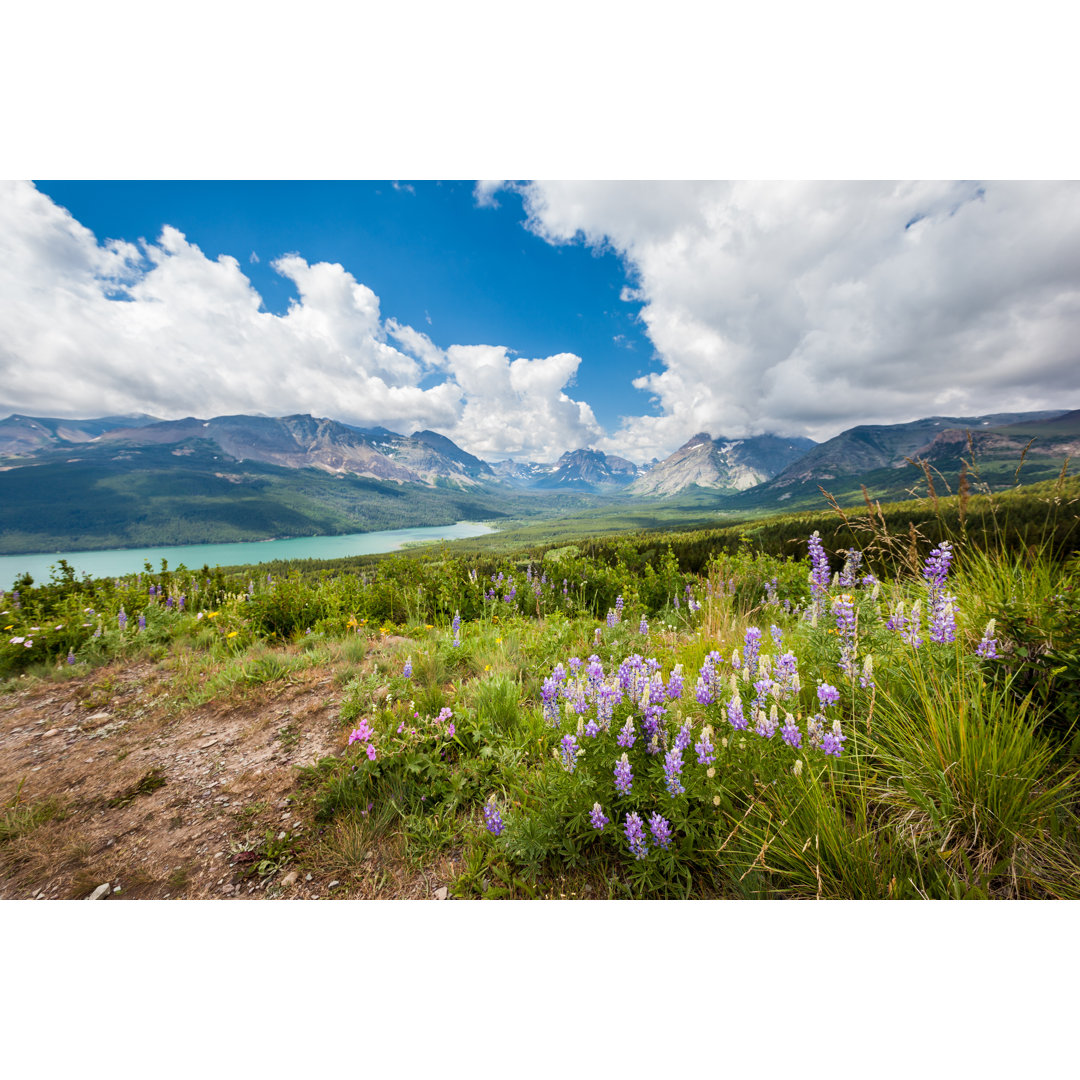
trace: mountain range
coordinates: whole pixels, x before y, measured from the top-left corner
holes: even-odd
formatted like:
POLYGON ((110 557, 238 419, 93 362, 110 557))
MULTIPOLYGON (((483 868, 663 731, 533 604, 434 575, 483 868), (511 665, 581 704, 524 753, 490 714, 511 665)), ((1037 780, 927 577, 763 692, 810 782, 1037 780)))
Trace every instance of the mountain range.
POLYGON ((990 486, 1009 486, 1022 453, 1028 482, 1056 475, 1065 459, 1080 452, 1080 411, 1047 411, 964 417, 930 417, 902 424, 855 426, 822 443, 767 434, 737 439, 698 433, 663 460, 642 465, 586 447, 567 451, 556 462, 484 462, 435 431, 421 430, 406 436, 383 427, 362 428, 304 414, 275 418, 243 415, 165 420, 142 415, 73 420, 12 415, 0 422, 0 552, 261 538, 444 523, 466 517, 551 514, 578 507, 633 503, 665 505, 678 497, 732 511, 820 506, 822 486, 839 498, 860 498, 862 485, 876 498, 901 497, 930 470, 945 491, 965 460, 978 461, 976 479, 990 486))

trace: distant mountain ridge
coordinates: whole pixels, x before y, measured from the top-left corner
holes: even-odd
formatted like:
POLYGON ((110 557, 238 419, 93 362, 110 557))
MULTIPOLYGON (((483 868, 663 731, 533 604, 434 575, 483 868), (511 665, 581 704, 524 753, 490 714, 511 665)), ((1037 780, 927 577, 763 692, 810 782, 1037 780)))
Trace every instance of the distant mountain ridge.
POLYGON ((997 428, 1017 423, 1051 419, 1061 416, 1061 412, 1044 411, 1027 413, 1001 413, 967 417, 929 417, 901 424, 887 425, 857 425, 814 447, 770 480, 770 486, 781 489, 794 483, 810 479, 823 480, 884 468, 902 468, 908 458, 925 456, 937 438, 950 431, 962 432, 990 428, 997 428))
POLYGON ((628 493, 643 496, 663 496, 672 495, 693 486, 730 494, 751 488, 774 476, 790 463, 815 446, 814 441, 804 438, 784 438, 769 434, 740 439, 713 438, 709 433, 700 432, 629 486, 628 493))
POLYGON ((112 416, 93 419, 66 419, 33 417, 15 413, 0 421, 0 456, 23 456, 47 449, 90 442, 110 430, 117 428, 133 428, 159 422, 158 418, 140 414, 125 416, 112 416))
POLYGON ((555 463, 517 462, 507 461, 494 464, 494 475, 502 482, 516 487, 529 488, 540 491, 615 492, 629 485, 643 470, 628 460, 618 456, 587 448, 580 448, 563 453, 555 463))
POLYGON ((486 462, 437 432, 423 429, 406 436, 381 426, 365 428, 303 414, 275 418, 246 415, 161 420, 143 415, 67 420, 13 414, 0 422, 0 476, 39 465, 120 469, 130 455, 153 450, 154 470, 198 466, 219 482, 247 484, 256 464, 292 471, 314 469, 331 477, 370 480, 409 490, 414 501, 435 488, 490 494, 494 498, 539 498, 562 492, 588 498, 665 498, 684 494, 696 500, 715 498, 718 511, 817 504, 821 489, 859 497, 863 482, 875 497, 902 497, 919 479, 908 460, 921 459, 944 476, 955 476, 972 449, 986 467, 980 480, 998 487, 1010 484, 1024 449, 1028 481, 1039 479, 1070 457, 1080 458, 1080 411, 1003 412, 971 417, 930 417, 895 425, 857 425, 822 443, 767 434, 733 440, 700 431, 665 459, 639 466, 626 459, 584 446, 564 452, 555 462, 486 462))
POLYGON ((430 486, 444 482, 464 489, 495 478, 490 467, 435 432, 420 432, 410 438, 384 429, 359 430, 333 420, 302 414, 277 418, 256 417, 241 415, 216 417, 206 421, 196 418, 162 422, 134 429, 113 429, 100 436, 101 445, 158 445, 181 444, 194 440, 209 440, 239 462, 250 460, 290 468, 316 468, 327 472, 430 486))

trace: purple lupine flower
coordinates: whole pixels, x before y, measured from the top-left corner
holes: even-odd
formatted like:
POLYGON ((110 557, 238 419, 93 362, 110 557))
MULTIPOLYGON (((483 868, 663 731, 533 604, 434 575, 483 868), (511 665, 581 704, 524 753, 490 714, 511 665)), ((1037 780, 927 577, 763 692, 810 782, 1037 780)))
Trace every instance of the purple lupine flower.
POLYGON ((745 730, 748 726, 748 722, 744 716, 741 698, 738 694, 734 694, 727 707, 727 717, 732 727, 736 730, 745 730))
POLYGON ((146 629, 146 621, 145 614, 140 614, 138 618, 138 628, 140 632, 146 629))
POLYGON ((774 605, 778 604, 778 592, 777 594, 778 579, 774 576, 770 581, 766 582, 766 596, 765 603, 768 605, 774 605))
POLYGON ((621 730, 616 740, 618 745, 624 747, 629 748, 633 746, 636 740, 636 736, 633 719, 632 717, 627 719, 621 730))
POLYGON ((923 575, 928 591, 928 615, 931 641, 939 644, 952 643, 955 639, 955 598, 944 591, 944 585, 951 563, 953 555, 951 544, 946 541, 933 550, 924 565, 923 575))
MULTIPOLYGON (((715 700, 711 685, 711 678, 706 679, 706 669, 702 668, 695 686, 695 697, 698 702, 703 705, 707 705, 712 704, 715 700)), ((711 669, 709 669, 707 674, 712 675, 711 669)))
POLYGON ((553 677, 545 679, 542 685, 542 712, 545 722, 556 728, 560 727, 560 720, 558 702, 558 684, 553 677))
POLYGON ((663 850, 669 847, 672 836, 672 832, 670 824, 667 820, 657 813, 653 813, 650 818, 650 830, 656 842, 663 850))
POLYGON ((568 685, 566 696, 576 714, 582 715, 588 711, 589 707, 585 685, 579 679, 575 684, 568 685))
POLYGON ((19 590, 12 590, 12 606, 16 611, 21 609, 20 593, 19 590))
POLYGON ((67 656, 66 661, 69 665, 73 665, 77 662, 72 648, 69 648, 69 652, 67 656))
MULTIPOLYGON (((614 609, 609 609, 606 618, 606 624, 609 629, 614 628, 616 624, 616 617, 614 609)), ((598 629, 597 633, 599 633, 598 629)))
POLYGON ((953 556, 952 546, 949 542, 945 541, 932 551, 925 562, 923 570, 923 577, 931 589, 940 590, 943 586, 949 570, 953 556))
POLYGON ((605 732, 609 729, 617 697, 621 697, 621 692, 617 684, 603 684, 598 691, 596 705, 598 723, 605 732))
POLYGON ((789 697, 798 692, 799 684, 797 665, 797 658, 793 652, 786 652, 778 658, 774 671, 774 682, 777 688, 777 692, 781 698, 789 697))
POLYGON ((645 615, 643 614, 640 619, 638 631, 641 636, 646 636, 649 631, 649 626, 645 615))
POLYGON ((175 606, 175 602, 172 596, 168 596, 166 599, 165 604, 166 609, 171 609, 175 606))
POLYGON ((932 642, 939 644, 950 644, 955 642, 956 623, 955 618, 955 597, 942 589, 938 595, 936 604, 932 609, 930 618, 929 635, 932 642))
POLYGON ((844 566, 839 576, 838 584, 845 588, 851 588, 855 586, 858 572, 862 559, 862 552, 850 547, 847 551, 844 566))
POLYGON ((178 601, 178 608, 180 612, 184 611, 186 600, 186 595, 181 595, 178 601))
POLYGON ((621 621, 624 604, 623 596, 619 594, 616 599, 615 608, 616 623, 621 621))
POLYGON ((783 633, 781 629, 774 624, 770 624, 770 633, 776 653, 779 653, 782 647, 783 633))
POLYGON ((682 664, 677 664, 672 671, 668 682, 666 694, 669 700, 674 700, 680 698, 683 692, 683 687, 682 664))
POLYGON ((694 748, 697 754, 697 760, 699 764, 704 765, 712 764, 715 759, 715 749, 711 741, 711 730, 708 726, 703 729, 699 742, 695 743, 694 748))
POLYGON ((403 673, 404 678, 408 679, 412 677, 413 671, 412 659, 410 655, 404 664, 403 673))
POLYGON ((646 751, 649 755, 654 755, 659 752, 659 740, 660 723, 664 711, 660 706, 646 705, 643 711, 643 727, 645 739, 647 740, 646 751))
POLYGON ((810 575, 810 582, 812 601, 812 615, 815 620, 820 617, 824 609, 824 600, 828 590, 831 578, 831 573, 828 559, 820 539, 819 534, 816 530, 809 539, 808 544, 812 567, 810 575))
POLYGON ((628 755, 624 752, 621 757, 615 762, 614 773, 615 787, 621 794, 629 794, 631 790, 633 779, 632 771, 628 759, 628 755))
POLYGON ((823 753, 837 757, 841 756, 842 750, 842 743, 847 737, 835 731, 830 731, 823 734, 821 749, 823 753))
POLYGON ((818 686, 817 696, 823 707, 835 704, 840 701, 840 693, 836 688, 827 683, 823 683, 818 686))
POLYGON ((638 813, 634 812, 627 815, 624 828, 629 847, 636 859, 643 859, 649 854, 644 834, 644 824, 638 813))
POLYGON ((676 749, 681 752, 689 747, 692 741, 691 726, 690 721, 685 721, 677 734, 673 744, 676 749))
POLYGON ((856 660, 857 656, 857 619, 852 600, 849 596, 844 595, 833 601, 833 611, 836 617, 836 626, 840 636, 841 653, 839 663, 840 670, 852 680, 857 674, 856 660))
POLYGON ((599 723, 596 719, 590 719, 585 726, 583 732, 584 736, 593 738, 599 735, 601 730, 599 723))
POLYGON ((602 831, 610 819, 605 816, 599 803, 595 802, 589 816, 590 822, 593 828, 599 831, 602 831))
POLYGON ((743 659, 743 671, 746 678, 753 679, 757 671, 757 666, 760 647, 761 633, 759 628, 752 626, 746 630, 744 642, 743 659))
POLYGON ((484 805, 483 812, 486 829, 496 837, 502 833, 504 826, 502 818, 496 802, 496 798, 493 794, 484 805))
POLYGON ((579 750, 576 736, 571 734, 565 734, 560 742, 563 765, 569 773, 574 773, 576 766, 576 761, 579 750))
POLYGON ((985 629, 984 634, 976 650, 976 655, 982 658, 991 659, 998 657, 997 648, 997 641, 994 635, 996 620, 991 619, 988 623, 985 629))
POLYGON ((454 647, 458 647, 461 645, 460 636, 460 632, 461 620, 459 612, 455 612, 455 615, 452 621, 451 627, 453 636, 452 645, 454 647))
POLYGON ((121 631, 125 631, 128 619, 123 607, 122 605, 117 615, 118 621, 118 626, 121 631))
POLYGON ((751 710, 752 714, 763 708, 766 701, 775 684, 769 675, 765 674, 753 683, 754 697, 751 706, 751 710))
POLYGON ((582 664, 582 660, 576 656, 570 657, 568 662, 570 673, 576 675, 582 664))
POLYGON ((921 601, 916 601, 912 608, 910 620, 906 620, 907 624, 901 635, 902 641, 916 648, 920 647, 923 642, 921 634, 922 626, 922 620, 921 601))
POLYGON ((789 711, 785 717, 785 722, 779 731, 784 742, 797 749, 801 747, 802 741, 802 735, 796 724, 794 716, 789 711))

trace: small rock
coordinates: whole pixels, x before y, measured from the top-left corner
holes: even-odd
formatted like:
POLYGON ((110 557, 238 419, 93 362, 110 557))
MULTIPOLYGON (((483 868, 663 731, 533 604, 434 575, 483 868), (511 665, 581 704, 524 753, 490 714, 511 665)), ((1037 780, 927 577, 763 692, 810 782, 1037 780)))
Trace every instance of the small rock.
POLYGON ((94 890, 88 898, 90 900, 97 900, 106 898, 112 889, 110 883, 103 883, 94 890))
POLYGON ((333 888, 341 883, 337 880, 333 880, 329 883, 328 888, 333 888))
POLYGON ((435 890, 434 897, 437 900, 446 900, 448 897, 448 889, 445 885, 435 890))
POLYGON ((308 873, 305 878, 305 882, 306 881, 310 882, 312 879, 312 874, 308 873))
POLYGON ((222 892, 227 895, 232 894, 233 890, 233 885, 227 882, 222 888, 222 892))
POLYGON ((54 736, 59 733, 59 729, 54 728, 47 731, 42 734, 42 738, 49 738, 54 736))
POLYGON ((205 740, 198 744, 199 749, 205 749, 217 744, 219 740, 216 738, 211 738, 205 740))
POLYGON ((280 885, 283 887, 288 887, 296 883, 298 876, 297 871, 291 871, 280 880, 280 885))

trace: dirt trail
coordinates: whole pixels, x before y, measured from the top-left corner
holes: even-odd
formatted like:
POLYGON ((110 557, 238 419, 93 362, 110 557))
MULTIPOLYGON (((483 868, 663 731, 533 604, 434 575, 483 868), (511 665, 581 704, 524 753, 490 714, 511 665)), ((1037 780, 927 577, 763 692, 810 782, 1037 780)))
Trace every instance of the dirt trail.
MULTIPOLYGON (((39 683, 0 697, 0 803, 8 807, 16 796, 23 813, 40 813, 44 820, 30 828, 16 828, 0 846, 0 898, 85 898, 107 882, 110 898, 236 898, 388 895, 386 870, 372 865, 374 890, 358 878, 334 882, 299 859, 269 877, 255 873, 255 855, 241 851, 264 839, 267 829, 288 834, 300 850, 317 842, 319 831, 298 792, 296 767, 342 751, 347 739, 338 718, 342 691, 327 668, 310 668, 237 697, 183 709, 170 695, 171 672, 161 664, 104 668, 65 683, 39 683)), ((408 881, 393 871, 390 895, 431 897, 440 883, 423 873, 408 881)))

